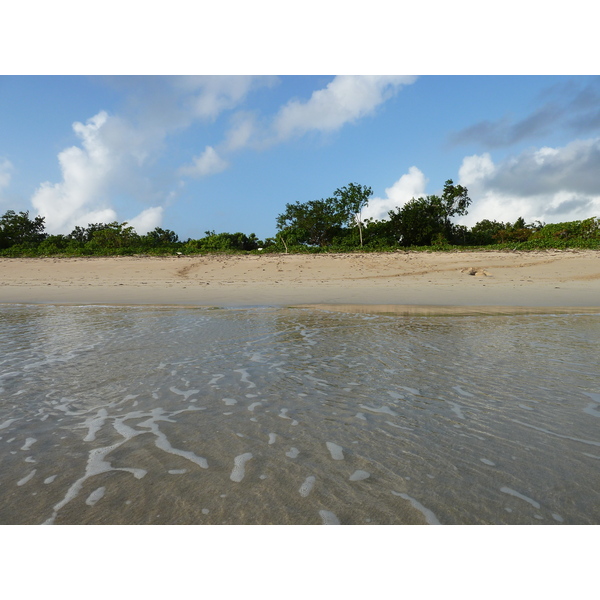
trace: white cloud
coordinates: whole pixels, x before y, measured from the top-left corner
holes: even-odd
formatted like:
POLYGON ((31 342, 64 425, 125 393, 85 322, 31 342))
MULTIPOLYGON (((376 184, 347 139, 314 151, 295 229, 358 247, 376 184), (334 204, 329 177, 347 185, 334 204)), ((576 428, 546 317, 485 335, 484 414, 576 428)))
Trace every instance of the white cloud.
POLYGON ((161 225, 163 214, 163 208, 159 206, 160 207, 151 207, 143 211, 135 217, 129 220, 128 224, 133 227, 138 234, 143 235, 153 230, 161 225))
POLYGON ((179 169, 179 173, 184 176, 201 177, 214 174, 223 171, 228 167, 228 162, 222 159, 212 146, 207 146, 202 154, 198 157, 194 157, 192 165, 185 165, 179 169))
POLYGON ((427 180, 422 172, 416 166, 411 166, 408 173, 403 175, 390 187, 385 189, 386 197, 382 198, 375 197, 371 198, 367 206, 362 212, 362 219, 370 218, 376 220, 386 220, 390 211, 402 206, 413 198, 417 198, 425 195, 425 189, 427 180))
POLYGON ((9 160, 4 158, 0 158, 0 193, 2 189, 8 187, 10 183, 13 169, 13 165, 9 160))
POLYGON ((31 201, 34 207, 46 220, 46 229, 51 233, 67 233, 77 224, 88 224, 83 221, 95 214, 107 215, 111 209, 107 206, 99 209, 98 205, 106 204, 106 181, 113 167, 113 157, 104 143, 100 133, 109 116, 102 111, 87 121, 85 125, 78 122, 73 124, 74 131, 81 140, 83 148, 75 146, 66 149, 59 153, 58 158, 63 178, 62 182, 54 184, 47 182, 41 184, 34 194, 31 201))
POLYGON ((583 219, 593 216, 600 217, 600 181, 597 175, 600 171, 600 138, 577 140, 563 147, 531 149, 495 165, 489 154, 465 157, 459 172, 459 183, 468 187, 473 202, 466 217, 461 218, 460 222, 470 226, 483 219, 495 219, 501 221, 514 221, 521 216, 528 222, 539 220, 545 222, 558 222, 583 219))
POLYGON ((309 100, 305 102, 294 100, 287 103, 279 112, 274 120, 273 126, 277 139, 282 140, 314 130, 326 132, 337 130, 346 124, 373 113, 376 108, 388 99, 403 85, 412 84, 417 78, 410 76, 337 76, 324 88, 314 92, 309 100))

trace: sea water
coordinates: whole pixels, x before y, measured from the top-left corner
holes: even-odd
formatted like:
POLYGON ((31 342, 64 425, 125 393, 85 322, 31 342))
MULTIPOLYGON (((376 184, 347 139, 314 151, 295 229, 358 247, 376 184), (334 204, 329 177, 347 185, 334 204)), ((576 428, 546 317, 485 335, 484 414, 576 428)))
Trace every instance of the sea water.
POLYGON ((0 524, 600 524, 600 377, 598 345, 600 322, 598 315, 404 317, 274 308, 231 309, 13 305, 0 308, 0 524))

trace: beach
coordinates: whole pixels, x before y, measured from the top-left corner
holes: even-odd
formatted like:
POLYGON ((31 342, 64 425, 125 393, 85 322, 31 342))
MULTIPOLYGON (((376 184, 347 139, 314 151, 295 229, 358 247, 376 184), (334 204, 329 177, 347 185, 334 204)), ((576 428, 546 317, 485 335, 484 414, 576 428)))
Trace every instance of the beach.
POLYGON ((205 256, 0 259, 0 445, 0 524, 301 524, 384 525, 401 524, 599 524, 600 504, 598 471, 600 400, 596 350, 600 327, 600 252, 511 252, 205 256))
POLYGON ((241 307, 250 306, 307 306, 340 310, 411 314, 482 314, 536 312, 600 311, 600 252, 579 250, 530 252, 469 252, 435 253, 400 251, 394 253, 206 255, 157 257, 0 258, 0 303, 48 304, 157 305, 241 307))

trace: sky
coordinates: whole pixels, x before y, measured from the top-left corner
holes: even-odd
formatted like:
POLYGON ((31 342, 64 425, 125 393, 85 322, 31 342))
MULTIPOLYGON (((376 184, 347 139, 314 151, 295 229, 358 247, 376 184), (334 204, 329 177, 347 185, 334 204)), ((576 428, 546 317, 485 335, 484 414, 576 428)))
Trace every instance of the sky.
POLYGON ((479 13, 475 2, 459 0, 453 3, 424 2, 393 11, 389 2, 373 0, 368 8, 326 1, 306 0, 302 9, 280 14, 269 0, 222 3, 194 14, 184 0, 172 0, 169 12, 153 6, 140 13, 134 4, 106 0, 102 9, 74 8, 73 2, 58 0, 50 6, 27 0, 7 8, 0 38, 0 214, 12 209, 44 216, 47 232, 68 234, 76 225, 110 221, 129 222, 140 234, 158 227, 174 230, 182 239, 203 237, 206 231, 255 233, 261 239, 275 235, 277 218, 287 204, 330 197, 336 189, 352 182, 372 187, 373 195, 362 216, 380 220, 412 198, 440 192, 447 178, 466 186, 473 201, 468 214, 457 221, 470 226, 483 219, 555 222, 600 216, 600 78, 596 75, 593 21, 578 18, 581 0, 572 0, 570 12, 534 2, 507 0, 502 11, 479 13))
POLYGON ((4 75, 0 77, 0 211, 13 210, 44 216, 48 233, 69 233, 75 226, 98 222, 127 221, 141 234, 158 227, 174 230, 182 239, 203 237, 205 230, 256 233, 261 239, 276 234, 276 216, 285 210, 285 204, 331 197, 336 189, 352 182, 370 186, 374 194, 362 216, 380 219, 412 198, 440 192, 447 178, 466 186, 472 201, 468 215, 457 220, 470 227, 482 219, 558 222, 600 215, 600 76, 375 75, 145 76, 4 75))

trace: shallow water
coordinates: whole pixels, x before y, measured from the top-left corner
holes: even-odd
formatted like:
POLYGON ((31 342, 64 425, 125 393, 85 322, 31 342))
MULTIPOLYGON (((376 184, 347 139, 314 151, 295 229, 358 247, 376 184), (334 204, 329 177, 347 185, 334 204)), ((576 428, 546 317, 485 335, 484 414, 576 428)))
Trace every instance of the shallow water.
POLYGON ((160 524, 600 524, 600 379, 598 372, 599 315, 462 317, 389 317, 268 308, 230 309, 34 306, 0 306, 0 516, 1 524, 51 523, 160 524))

